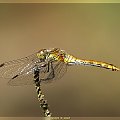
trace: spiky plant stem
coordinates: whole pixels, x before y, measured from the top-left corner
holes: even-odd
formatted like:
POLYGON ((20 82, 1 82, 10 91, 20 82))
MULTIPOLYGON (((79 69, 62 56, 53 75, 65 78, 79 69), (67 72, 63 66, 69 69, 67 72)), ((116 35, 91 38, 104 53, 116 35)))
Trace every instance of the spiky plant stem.
POLYGON ((44 116, 47 117, 51 117, 51 112, 49 110, 49 106, 47 102, 47 100, 45 100, 44 95, 42 92, 41 87, 41 82, 39 76, 39 71, 37 68, 34 72, 34 78, 35 86, 38 97, 39 103, 40 101, 40 106, 43 110, 44 112, 44 116))

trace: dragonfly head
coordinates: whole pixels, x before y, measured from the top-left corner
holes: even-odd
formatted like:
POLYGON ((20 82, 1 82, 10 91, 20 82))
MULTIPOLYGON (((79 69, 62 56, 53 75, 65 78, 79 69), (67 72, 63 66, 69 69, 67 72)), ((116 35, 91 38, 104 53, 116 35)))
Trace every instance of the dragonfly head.
POLYGON ((45 60, 48 53, 47 54, 47 49, 41 49, 41 50, 37 52, 37 56, 40 60, 44 61, 45 60))

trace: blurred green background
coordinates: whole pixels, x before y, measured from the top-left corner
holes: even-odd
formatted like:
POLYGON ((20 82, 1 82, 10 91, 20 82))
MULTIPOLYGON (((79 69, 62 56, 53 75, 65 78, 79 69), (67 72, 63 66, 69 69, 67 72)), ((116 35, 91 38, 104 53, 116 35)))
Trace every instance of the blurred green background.
MULTIPOLYGON (((58 47, 65 50, 69 53, 77 57, 84 59, 94 59, 100 61, 104 61, 115 64, 116 66, 120 66, 120 59, 119 55, 120 49, 120 4, 0 4, 0 63, 11 60, 27 56, 43 48, 58 47)), ((69 68, 66 74, 62 79, 49 84, 42 84, 42 89, 46 99, 47 99, 53 116, 62 116, 85 117, 120 117, 120 72, 113 72, 108 70, 92 67, 78 66, 74 66, 69 68)), ((43 112, 39 106, 39 102, 37 100, 37 95, 35 90, 34 85, 29 86, 25 86, 13 87, 7 85, 7 80, 0 79, 0 116, 3 117, 17 116, 15 117, 24 116, 33 116, 31 117, 39 116, 43 116, 43 112)))

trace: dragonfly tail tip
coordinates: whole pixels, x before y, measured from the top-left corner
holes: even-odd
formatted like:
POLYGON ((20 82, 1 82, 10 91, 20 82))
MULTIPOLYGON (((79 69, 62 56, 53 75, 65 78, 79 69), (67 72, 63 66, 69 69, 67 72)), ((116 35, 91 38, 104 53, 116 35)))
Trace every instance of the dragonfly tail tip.
POLYGON ((112 69, 112 71, 120 71, 120 68, 115 67, 115 68, 112 69))

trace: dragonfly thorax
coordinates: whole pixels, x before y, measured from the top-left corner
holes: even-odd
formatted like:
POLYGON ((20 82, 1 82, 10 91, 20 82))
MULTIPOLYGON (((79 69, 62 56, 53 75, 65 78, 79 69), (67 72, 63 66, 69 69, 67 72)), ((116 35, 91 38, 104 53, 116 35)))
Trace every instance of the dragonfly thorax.
POLYGON ((50 60, 51 62, 58 61, 64 61, 64 57, 65 55, 64 51, 59 49, 60 48, 54 48, 50 49, 44 49, 40 51, 37 53, 37 57, 42 61, 46 61, 47 59, 48 63, 50 60))

